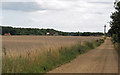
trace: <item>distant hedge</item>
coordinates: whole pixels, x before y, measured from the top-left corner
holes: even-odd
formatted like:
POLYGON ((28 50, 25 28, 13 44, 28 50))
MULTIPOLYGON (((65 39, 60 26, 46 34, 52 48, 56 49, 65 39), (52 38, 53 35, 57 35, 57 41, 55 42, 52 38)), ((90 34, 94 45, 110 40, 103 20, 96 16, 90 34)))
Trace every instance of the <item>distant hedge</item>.
POLYGON ((55 35, 68 36, 94 36, 92 35, 97 36, 103 35, 103 33, 97 32, 83 32, 85 33, 79 32, 65 32, 59 31, 52 29, 45 29, 31 28, 17 28, 9 27, 1 26, 2 30, 2 34, 0 35, 4 35, 6 33, 10 33, 12 35, 55 35), (48 33, 50 34, 47 34, 48 33))

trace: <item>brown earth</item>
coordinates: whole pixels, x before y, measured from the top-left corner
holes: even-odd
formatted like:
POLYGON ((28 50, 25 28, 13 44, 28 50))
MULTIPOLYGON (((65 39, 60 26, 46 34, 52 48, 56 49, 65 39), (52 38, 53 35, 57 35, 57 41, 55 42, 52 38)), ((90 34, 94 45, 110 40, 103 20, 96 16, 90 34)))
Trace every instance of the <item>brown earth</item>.
POLYGON ((103 44, 99 47, 95 49, 90 51, 87 53, 83 54, 79 56, 75 59, 69 63, 68 63, 57 68, 49 72, 50 73, 118 73, 118 56, 116 51, 115 50, 110 38, 107 38, 103 44))

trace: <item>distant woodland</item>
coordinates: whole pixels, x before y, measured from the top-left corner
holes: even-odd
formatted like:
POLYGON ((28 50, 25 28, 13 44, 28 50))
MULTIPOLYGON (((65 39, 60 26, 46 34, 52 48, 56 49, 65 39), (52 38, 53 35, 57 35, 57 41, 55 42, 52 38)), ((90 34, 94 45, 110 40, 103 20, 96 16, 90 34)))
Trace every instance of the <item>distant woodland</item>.
POLYGON ((41 35, 54 36, 98 36, 103 35, 103 33, 97 32, 82 32, 84 33, 80 32, 65 32, 59 31, 52 29, 45 29, 31 28, 19 28, 9 27, 1 26, 2 30, 1 36, 2 35, 4 35, 9 33, 11 35, 41 35))

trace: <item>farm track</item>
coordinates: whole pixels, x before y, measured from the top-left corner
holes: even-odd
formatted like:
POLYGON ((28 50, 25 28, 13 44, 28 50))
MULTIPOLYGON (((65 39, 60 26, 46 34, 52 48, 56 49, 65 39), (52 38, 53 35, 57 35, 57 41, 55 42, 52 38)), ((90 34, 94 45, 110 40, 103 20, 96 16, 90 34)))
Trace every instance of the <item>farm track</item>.
POLYGON ((95 49, 90 51, 87 53, 83 54, 79 56, 75 59, 69 63, 68 63, 57 68, 47 73, 118 73, 118 56, 116 51, 115 50, 110 38, 107 38, 103 44, 99 47, 95 49))

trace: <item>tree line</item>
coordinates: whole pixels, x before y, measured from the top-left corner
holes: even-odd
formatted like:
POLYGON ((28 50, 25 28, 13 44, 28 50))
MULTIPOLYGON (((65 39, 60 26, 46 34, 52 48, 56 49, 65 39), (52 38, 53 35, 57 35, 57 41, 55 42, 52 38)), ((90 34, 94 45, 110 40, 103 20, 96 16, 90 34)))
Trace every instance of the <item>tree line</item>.
POLYGON ((66 36, 99 36, 103 35, 103 33, 97 32, 82 32, 84 33, 80 32, 65 32, 59 31, 52 29, 45 29, 31 28, 17 28, 11 27, 1 26, 2 30, 2 34, 0 35, 3 35, 7 33, 10 33, 12 35, 49 35, 47 36, 52 35, 66 36))
POLYGON ((111 35, 109 36, 112 36, 114 44, 115 42, 120 43, 120 3, 119 1, 115 7, 116 11, 113 13, 112 13, 111 17, 112 21, 110 22, 111 28, 108 33, 111 35))

